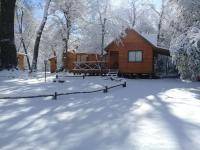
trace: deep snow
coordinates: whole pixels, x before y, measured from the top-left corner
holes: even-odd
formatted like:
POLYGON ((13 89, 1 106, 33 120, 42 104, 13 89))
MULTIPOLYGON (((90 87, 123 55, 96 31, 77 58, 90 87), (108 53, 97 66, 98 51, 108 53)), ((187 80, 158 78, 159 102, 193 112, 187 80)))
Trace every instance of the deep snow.
MULTIPOLYGON (((119 87, 111 90, 106 94, 101 92, 93 94, 85 94, 65 96, 59 97, 57 102, 50 97, 46 98, 6 100, 0 99, 0 150, 22 150, 26 149, 49 150, 140 150, 200 150, 200 121, 199 117, 200 113, 200 84, 197 82, 184 82, 177 79, 147 80, 127 80, 127 88, 119 87)), ((23 74, 18 78, 9 78, 5 77, 8 73, 0 73, 0 97, 9 95, 38 94, 58 91, 72 91, 99 88, 106 84, 111 85, 114 81, 105 80, 99 77, 88 77, 84 80, 81 78, 65 78, 66 82, 65 84, 52 83, 53 77, 48 77, 47 83, 44 83, 43 74, 37 75, 38 79, 31 78, 23 74)))

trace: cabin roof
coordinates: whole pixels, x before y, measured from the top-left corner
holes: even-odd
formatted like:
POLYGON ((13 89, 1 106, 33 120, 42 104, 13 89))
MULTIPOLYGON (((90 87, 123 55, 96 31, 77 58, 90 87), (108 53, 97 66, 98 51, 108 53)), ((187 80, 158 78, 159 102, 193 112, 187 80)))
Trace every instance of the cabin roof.
POLYGON ((158 54, 169 56, 170 56, 170 51, 167 49, 159 47, 155 47, 157 48, 154 48, 154 52, 156 52, 158 54))
MULTIPOLYGON (((70 53, 78 55, 100 55, 97 53, 92 52, 94 53, 91 52, 74 52, 68 51, 68 53, 70 53)), ((65 54, 66 54, 66 53, 65 52, 65 54)))
MULTIPOLYGON (((170 51, 166 48, 158 47, 157 44, 158 43, 157 40, 157 34, 141 34, 135 30, 133 29, 126 29, 126 33, 129 34, 129 32, 133 31, 146 42, 152 46, 155 52, 163 55, 168 55, 168 56, 170 55, 170 51)), ((109 43, 105 49, 107 52, 109 48, 109 47, 113 45, 114 44, 116 44, 117 40, 116 38, 115 40, 113 40, 110 44, 109 43)), ((121 37, 121 39, 125 38, 127 35, 125 37, 121 37)))
POLYGON ((26 54, 22 52, 17 52, 17 55, 21 55, 25 56, 26 54))
POLYGON ((55 56, 53 56, 48 59, 50 61, 58 58, 55 56))
POLYGON ((80 55, 98 55, 100 54, 89 52, 78 52, 75 54, 80 55))
POLYGON ((95 51, 88 51, 84 50, 82 51, 78 50, 80 51, 70 50, 66 53, 69 53, 81 55, 101 55, 98 53, 93 52, 95 51))
MULTIPOLYGON (((157 38, 157 34, 153 34, 144 33, 140 34, 142 37, 149 41, 152 45, 157 46, 158 43, 157 38)), ((139 33, 138 32, 138 34, 139 34, 139 33)))

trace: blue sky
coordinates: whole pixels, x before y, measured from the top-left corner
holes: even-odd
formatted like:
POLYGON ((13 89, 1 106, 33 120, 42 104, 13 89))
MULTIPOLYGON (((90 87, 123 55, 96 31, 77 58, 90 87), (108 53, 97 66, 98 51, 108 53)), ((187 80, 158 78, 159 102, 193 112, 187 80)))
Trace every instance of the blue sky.
POLYGON ((156 6, 158 10, 159 9, 161 8, 161 0, 153 0, 153 1, 156 6))
POLYGON ((30 2, 34 5, 35 11, 35 16, 38 17, 42 17, 43 13, 43 11, 40 7, 41 4, 44 4, 44 0, 30 0, 30 2))

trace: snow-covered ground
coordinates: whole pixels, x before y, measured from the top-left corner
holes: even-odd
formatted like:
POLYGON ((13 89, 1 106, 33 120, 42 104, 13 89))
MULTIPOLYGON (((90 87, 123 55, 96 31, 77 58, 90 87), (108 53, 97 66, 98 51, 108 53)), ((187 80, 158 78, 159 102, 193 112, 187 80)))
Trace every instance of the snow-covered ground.
MULTIPOLYGON (((98 78, 98 79, 94 77, 86 77, 84 80, 82 76, 78 77, 63 77, 66 75, 61 74, 58 80, 62 80, 66 82, 63 84, 57 82, 53 83, 54 78, 55 80, 55 75, 50 76, 52 75, 47 74, 47 82, 45 83, 44 73, 40 73, 36 75, 28 75, 21 73, 22 74, 18 74, 10 75, 8 80, 5 80, 5 75, 4 76, 0 74, 0 95, 1 97, 12 96, 29 96, 45 94, 54 94, 55 92, 62 93, 74 92, 83 91, 92 91, 100 89, 103 89, 106 85, 113 86, 111 85, 121 84, 118 82, 114 82, 110 80, 105 80, 105 78, 98 78), (4 80, 2 80, 2 76, 3 78, 4 80), (20 76, 18 77, 15 76, 20 76)), ((72 76, 73 75, 67 74, 68 76, 72 76)))
MULTIPOLYGON (((120 87, 110 90, 106 94, 101 92, 93 94, 85 94, 65 96, 59 97, 57 102, 50 97, 46 98, 26 99, 16 99, 12 100, 0 99, 0 149, 3 150, 67 150, 191 150, 200 150, 200 84, 197 82, 184 82, 177 79, 147 80, 127 80, 127 88, 120 87)), ((48 77, 47 83, 44 83, 43 73, 37 79, 20 74, 19 78, 6 78, 7 73, 4 75, 0 72, 0 97, 4 96, 8 96, 51 93, 57 91, 66 92, 70 91, 98 89, 106 85, 117 84, 112 81, 106 80, 99 77, 88 77, 84 80, 81 78, 65 78, 66 83, 52 83, 53 77, 48 77)))

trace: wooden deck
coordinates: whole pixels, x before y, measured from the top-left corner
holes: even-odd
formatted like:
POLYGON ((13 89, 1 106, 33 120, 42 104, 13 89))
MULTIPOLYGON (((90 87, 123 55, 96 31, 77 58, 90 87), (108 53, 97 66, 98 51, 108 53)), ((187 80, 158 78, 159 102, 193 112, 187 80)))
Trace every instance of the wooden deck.
POLYGON ((108 73, 109 69, 107 69, 107 63, 103 61, 76 61, 78 62, 74 62, 75 67, 74 68, 71 72, 75 74, 80 74, 97 75, 104 74, 108 73))

